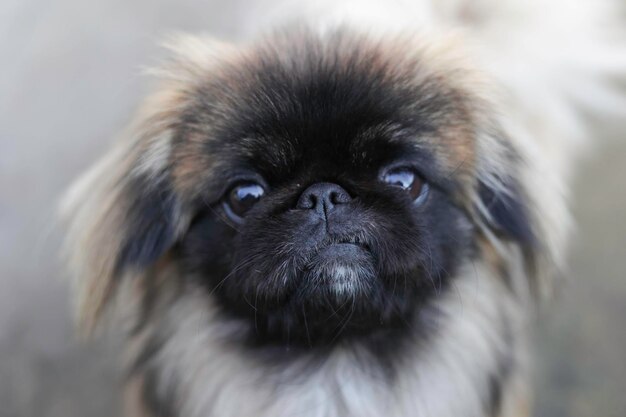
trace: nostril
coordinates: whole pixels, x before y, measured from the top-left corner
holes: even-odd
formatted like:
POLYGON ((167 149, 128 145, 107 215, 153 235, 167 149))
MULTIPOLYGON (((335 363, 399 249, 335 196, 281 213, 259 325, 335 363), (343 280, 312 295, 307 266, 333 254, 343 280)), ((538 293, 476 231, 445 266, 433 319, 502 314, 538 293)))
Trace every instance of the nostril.
POLYGON ((339 191, 334 191, 330 193, 329 199, 331 203, 336 205, 339 204, 344 204, 349 203, 352 199, 348 193, 343 190, 339 191))
POLYGON ((317 199, 315 195, 311 193, 304 193, 300 198, 297 203, 297 208, 302 209, 314 209, 317 203, 317 199))
POLYGON ((313 194, 309 194, 306 199, 306 203, 304 208, 309 209, 314 208, 317 204, 317 197, 313 194))

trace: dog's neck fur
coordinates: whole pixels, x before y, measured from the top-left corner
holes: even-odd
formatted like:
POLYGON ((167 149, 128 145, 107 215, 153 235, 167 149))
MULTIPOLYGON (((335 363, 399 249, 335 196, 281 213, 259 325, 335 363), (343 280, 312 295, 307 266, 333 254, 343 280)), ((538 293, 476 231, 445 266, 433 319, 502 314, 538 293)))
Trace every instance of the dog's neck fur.
POLYGON ((160 317, 135 337, 142 357, 132 381, 134 392, 132 400, 139 403, 148 416, 188 417, 297 416, 307 417, 388 416, 505 416, 520 415, 520 404, 527 401, 522 381, 526 379, 525 336, 522 301, 510 291, 505 280, 486 265, 469 263, 450 289, 436 297, 420 314, 431 315, 439 330, 423 340, 416 339, 417 345, 395 358, 400 369, 391 380, 372 358, 357 345, 337 346, 315 367, 306 367, 306 356, 278 366, 266 363, 245 350, 224 341, 232 339, 233 328, 227 328, 222 320, 212 320, 206 295, 197 289, 187 289, 163 310, 159 307, 160 317))
MULTIPOLYGON (((241 326, 227 326, 204 289, 184 287, 185 278, 161 264, 152 278, 165 282, 148 298, 117 287, 139 282, 133 274, 144 275, 144 266, 125 275, 113 265, 125 234, 126 209, 137 200, 128 200, 127 177, 153 159, 158 162, 148 176, 155 180, 171 156, 166 128, 172 109, 180 107, 180 94, 159 94, 149 105, 160 108, 140 128, 140 133, 119 145, 70 190, 61 209, 70 226, 66 245, 81 317, 86 327, 93 327, 116 292, 124 305, 149 298, 149 305, 130 315, 143 325, 129 340, 139 359, 132 370, 128 393, 134 405, 130 416, 173 417, 280 417, 284 416, 319 417, 415 416, 420 417, 508 417, 529 415, 525 357, 530 297, 524 287, 531 285, 549 295, 553 266, 563 266, 569 226, 565 195, 568 177, 589 133, 573 103, 592 114, 622 114, 624 96, 602 79, 624 72, 624 60, 615 63, 615 57, 625 56, 623 42, 610 43, 622 26, 611 25, 613 1, 584 1, 574 7, 567 1, 513 0, 333 1, 314 2, 341 6, 337 13, 320 6, 330 28, 338 21, 352 24, 367 34, 387 33, 392 28, 413 30, 428 41, 430 32, 457 32, 474 47, 464 51, 490 80, 490 85, 475 84, 493 98, 507 142, 525 163, 519 176, 520 187, 526 191, 542 253, 533 277, 527 277, 518 253, 468 263, 443 294, 434 297, 420 314, 433 314, 438 329, 427 337, 412 337, 415 345, 393 358, 400 372, 392 379, 363 359, 363 349, 357 345, 337 345, 316 368, 305 366, 307 355, 277 367, 224 340, 241 326), (153 146, 145 159, 135 153, 153 146), (411 5, 410 10, 390 6, 411 5), (168 99, 174 104, 161 110, 168 99)), ((187 87, 187 77, 203 76, 215 57, 201 41, 193 41, 176 53, 200 58, 186 61, 181 74, 164 71, 169 83, 187 87)), ((484 135, 477 144, 481 162, 495 160, 498 170, 488 170, 491 178, 509 169, 494 153, 492 135, 484 135)), ((168 208, 180 218, 166 235, 172 239, 188 221, 176 205, 168 208)), ((137 253, 160 251, 167 242, 160 234, 148 233, 153 249, 137 253)), ((291 2, 303 9, 302 2, 291 2)))

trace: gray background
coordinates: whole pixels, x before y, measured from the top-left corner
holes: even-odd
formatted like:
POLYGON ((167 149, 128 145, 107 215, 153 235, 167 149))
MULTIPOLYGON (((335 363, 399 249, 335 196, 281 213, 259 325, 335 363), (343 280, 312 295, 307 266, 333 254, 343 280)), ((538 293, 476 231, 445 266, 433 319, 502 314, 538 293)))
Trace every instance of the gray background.
MULTIPOLYGON (((119 414, 120 374, 115 359, 116 343, 107 338, 80 345, 75 339, 71 323, 68 291, 56 260, 61 235, 52 221, 59 194, 77 174, 90 165, 108 145, 112 136, 121 128, 148 87, 148 81, 140 76, 140 67, 154 63, 162 54, 154 42, 170 30, 205 31, 232 39, 240 33, 249 1, 82 0, 1 0, 0 13, 0 417, 27 416, 39 417, 112 416, 119 414)), ((543 314, 537 338, 537 416, 626 416, 626 283, 622 275, 626 262, 626 139, 617 127, 598 126, 598 142, 604 144, 580 166, 572 205, 580 228, 572 243, 571 274, 554 307, 543 314)))

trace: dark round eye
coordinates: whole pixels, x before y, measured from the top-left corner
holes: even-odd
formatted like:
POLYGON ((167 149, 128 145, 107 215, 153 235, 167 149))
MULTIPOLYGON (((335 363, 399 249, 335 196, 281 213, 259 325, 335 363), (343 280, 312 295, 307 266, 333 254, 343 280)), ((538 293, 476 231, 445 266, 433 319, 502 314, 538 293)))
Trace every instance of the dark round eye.
POLYGON ((382 181, 392 186, 400 188, 406 191, 409 195, 411 199, 418 203, 424 200, 428 191, 428 186, 422 179, 412 168, 400 167, 391 169, 385 172, 382 177, 382 181))
POLYGON ((265 192, 264 188, 259 184, 252 182, 239 183, 231 189, 225 197, 224 206, 226 214, 233 220, 237 222, 241 221, 243 216, 261 199, 265 192))

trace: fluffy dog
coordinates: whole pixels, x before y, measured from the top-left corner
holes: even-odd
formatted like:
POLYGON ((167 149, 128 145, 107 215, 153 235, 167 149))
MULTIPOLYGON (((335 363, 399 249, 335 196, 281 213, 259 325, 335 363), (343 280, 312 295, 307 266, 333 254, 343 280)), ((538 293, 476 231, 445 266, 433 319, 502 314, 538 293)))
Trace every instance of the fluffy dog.
POLYGON ((277 31, 236 46, 207 38, 179 36, 170 43, 173 58, 156 71, 162 82, 124 136, 70 191, 63 208, 68 224, 67 255, 74 278, 79 315, 85 328, 94 328, 105 311, 118 310, 114 323, 128 323, 129 379, 129 414, 166 417, 235 416, 416 416, 439 417, 520 416, 530 414, 527 353, 528 326, 537 300, 550 291, 553 273, 562 265, 569 220, 564 198, 571 162, 587 132, 574 106, 596 111, 615 108, 620 99, 602 78, 625 68, 624 50, 611 42, 605 2, 467 1, 416 0, 408 3, 344 2, 324 6, 322 15, 310 10, 277 31))

